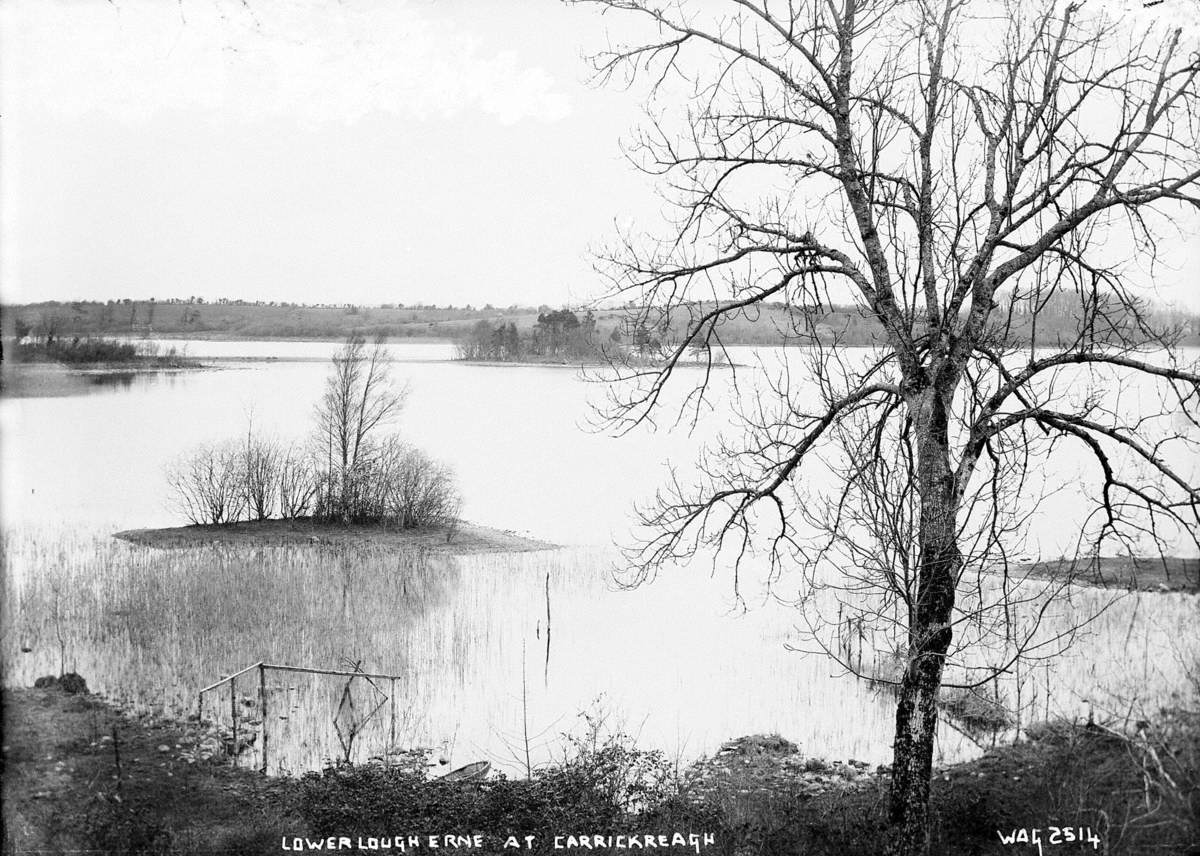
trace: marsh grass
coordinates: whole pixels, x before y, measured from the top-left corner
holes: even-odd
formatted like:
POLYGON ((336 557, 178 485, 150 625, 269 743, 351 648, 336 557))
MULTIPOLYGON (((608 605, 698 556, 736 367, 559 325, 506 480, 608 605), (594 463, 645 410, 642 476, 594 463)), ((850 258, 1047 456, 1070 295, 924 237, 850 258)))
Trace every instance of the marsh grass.
MULTIPOLYGON (((632 592, 614 590, 606 575, 610 557, 598 550, 570 550, 454 557, 389 545, 322 544, 214 545, 165 551, 112 539, 105 534, 50 528, 15 530, 4 535, 3 650, 6 685, 29 686, 40 675, 73 671, 129 710, 180 717, 195 714, 198 689, 257 662, 399 675, 376 691, 359 678, 350 685, 359 731, 349 758, 360 762, 394 749, 425 747, 449 765, 484 759, 515 774, 523 772, 527 733, 534 766, 553 760, 573 716, 602 694, 644 745, 690 760, 743 733, 777 731, 801 743, 806 755, 887 763, 892 699, 837 671, 826 659, 785 650, 798 622, 794 610, 766 603, 739 617, 715 608, 722 582, 690 571, 632 592)), ((1193 626, 1198 597, 1184 594, 1112 593, 1077 588, 1054 609, 1046 633, 1100 612, 1064 656, 1012 672, 981 692, 1019 714, 1018 726, 1052 717, 1116 722, 1150 719, 1184 683, 1198 652, 1193 626)), ((270 671, 266 675, 268 768, 271 773, 300 773, 346 757, 334 723, 347 679, 270 671)), ((205 718, 228 726, 236 704, 244 735, 255 732, 263 701, 256 672, 205 697, 205 718)), ((963 760, 981 752, 981 740, 948 727, 940 739, 941 762, 963 760)), ((238 758, 247 767, 261 766, 261 739, 238 758)))
MULTIPOLYGON (((358 732, 349 759, 356 761, 415 745, 452 747, 465 711, 477 712, 496 704, 497 693, 480 692, 480 686, 501 686, 510 694, 519 661, 504 661, 505 640, 535 626, 544 604, 543 582, 556 563, 546 555, 476 557, 469 565, 472 573, 505 578, 499 585, 464 585, 462 564, 452 557, 399 546, 356 546, 348 543, 259 547, 212 545, 183 550, 157 550, 93 534, 30 530, 4 536, 4 652, 6 683, 26 687, 40 675, 74 671, 88 675, 89 685, 134 712, 180 717, 197 713, 199 689, 256 662, 399 675, 397 682, 352 679, 349 703, 343 704, 347 678, 267 670, 265 674, 270 772, 301 772, 347 758, 334 719, 346 734, 351 719, 358 732)), ((234 696, 228 683, 205 695, 204 719, 229 729, 236 705, 243 738, 260 731, 262 692, 257 671, 238 677, 234 696)), ((261 738, 241 753, 240 764, 260 766, 261 738)), ((478 744, 491 736, 477 729, 472 734, 478 744)))

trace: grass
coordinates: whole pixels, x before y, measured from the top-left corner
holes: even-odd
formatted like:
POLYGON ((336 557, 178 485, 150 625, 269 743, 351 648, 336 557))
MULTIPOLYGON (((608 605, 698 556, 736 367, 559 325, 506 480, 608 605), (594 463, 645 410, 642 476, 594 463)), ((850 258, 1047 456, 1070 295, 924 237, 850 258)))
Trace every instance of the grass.
MULTIPOLYGON (((399 542, 354 543, 214 544, 179 550, 155 549, 102 536, 59 532, 4 537, 4 659, 7 685, 30 686, 37 676, 72 671, 85 675, 90 686, 129 710, 184 716, 196 713, 199 689, 256 662, 347 670, 358 664, 365 672, 401 675, 405 679, 383 689, 389 702, 362 727, 351 758, 358 761, 387 750, 390 744, 436 746, 455 732, 463 711, 488 700, 471 698, 474 687, 508 681, 513 664, 497 661, 487 639, 525 629, 522 624, 492 626, 478 618, 490 609, 515 617, 527 602, 544 607, 545 576, 557 572, 557 554, 544 552, 473 557, 469 566, 491 576, 511 570, 512 581, 498 587, 464 585, 462 560, 399 542), (398 699, 396 725, 391 725, 392 695, 398 699)), ((324 676, 269 673, 268 696, 272 772, 303 772, 342 755, 333 719, 347 680, 324 676)), ((229 726, 231 705, 241 705, 243 724, 261 707, 257 679, 239 680, 235 698, 227 684, 205 698, 205 717, 229 726)), ((381 699, 365 681, 355 679, 351 690, 360 718, 381 699)), ((257 768, 259 742, 242 761, 257 768)))
MULTIPOLYGON (((10 682, 29 685, 36 674, 57 674, 62 668, 87 675, 90 684, 131 709, 183 715, 195 712, 199 688, 257 661, 310 666, 360 662, 367 671, 403 672, 420 653, 407 649, 390 629, 395 623, 415 621, 434 610, 458 577, 454 564, 417 550, 330 545, 257 548, 216 546, 184 551, 159 551, 105 539, 74 541, 67 535, 48 550, 34 541, 6 542, 6 664, 10 682), (374 570, 369 579, 360 572, 365 566, 374 570)), ((268 689, 285 720, 278 720, 276 766, 301 770, 320 763, 336 744, 323 716, 304 721, 305 712, 332 709, 316 700, 334 695, 341 688, 326 680, 292 680, 268 689), (302 733, 304 738, 288 743, 288 732, 302 733)), ((228 691, 223 702, 210 698, 210 710, 229 711, 228 691)))

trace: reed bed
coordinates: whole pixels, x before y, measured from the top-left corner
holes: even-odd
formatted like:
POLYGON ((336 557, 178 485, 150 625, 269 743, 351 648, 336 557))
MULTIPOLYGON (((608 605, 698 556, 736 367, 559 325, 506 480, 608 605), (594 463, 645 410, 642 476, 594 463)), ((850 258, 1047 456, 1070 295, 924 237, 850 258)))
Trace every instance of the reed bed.
MULTIPOLYGON (((644 744, 688 761, 741 734, 776 731, 799 743, 810 756, 888 762, 893 711, 891 698, 843 674, 825 658, 788 651, 784 643, 796 640, 796 611, 775 602, 758 602, 745 615, 729 611, 728 579, 683 568, 633 592, 615 590, 608 574, 612 557, 596 549, 451 557, 410 550, 349 545, 227 546, 166 550, 131 545, 98 532, 29 528, 4 534, 3 658, 7 685, 29 685, 39 675, 78 671, 92 687, 131 709, 176 717, 196 713, 198 689, 257 662, 398 675, 397 682, 351 682, 357 736, 348 757, 358 762, 394 749, 425 747, 448 765, 483 759, 516 774, 555 757, 578 712, 595 704, 644 744)), ((1078 588, 1056 603, 1044 632, 1052 633, 1099 613, 1063 656, 1007 674, 992 690, 1010 707, 1021 704, 1023 722, 1052 715, 1150 718, 1196 675, 1195 595, 1137 593, 1124 596, 1078 588)), ((265 688, 270 773, 299 773, 347 755, 335 725, 347 679, 267 670, 264 688, 254 672, 206 696, 205 718, 228 726, 235 708, 244 724, 260 713, 265 688)), ((950 762, 980 753, 979 740, 948 727, 939 740, 939 761, 950 762)), ((261 741, 239 756, 246 766, 261 766, 261 741)))

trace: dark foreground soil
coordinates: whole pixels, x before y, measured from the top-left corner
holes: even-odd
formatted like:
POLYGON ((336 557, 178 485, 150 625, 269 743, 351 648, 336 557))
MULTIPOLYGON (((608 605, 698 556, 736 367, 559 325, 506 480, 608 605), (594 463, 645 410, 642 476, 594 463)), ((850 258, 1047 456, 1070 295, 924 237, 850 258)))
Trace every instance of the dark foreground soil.
MULTIPOLYGON (((29 688, 4 693, 4 852, 47 852, 276 854, 284 839, 365 829, 370 834, 407 832, 467 834, 459 825, 485 802, 506 817, 514 817, 513 799, 531 799, 526 782, 489 781, 462 792, 390 777, 378 768, 358 768, 304 781, 270 779, 230 768, 227 762, 197 759, 188 750, 198 737, 195 727, 124 716, 97 698, 29 688), (414 829, 420 818, 436 818, 438 829, 414 829)), ((994 751, 973 762, 938 771, 932 786, 932 854, 948 856, 1100 853, 1133 856, 1200 854, 1199 713, 1140 724, 1133 737, 1096 726, 1044 726, 1034 730, 1034 739, 994 751)), ((777 737, 756 736, 729 742, 716 757, 693 769, 666 822, 688 824, 682 831, 713 831, 715 839, 705 855, 875 856, 884 852, 888 772, 803 758, 794 746, 777 737)), ((618 832, 662 827, 664 815, 659 810, 626 818, 618 832)), ((555 834, 612 833, 608 829, 573 829, 571 810, 554 816, 555 834)), ((569 787, 561 791, 567 804, 592 805, 569 787)), ((658 851, 683 856, 692 847, 658 851)), ((490 841, 509 831, 488 828, 490 841)))
POLYGON ((506 552, 523 552, 552 549, 555 545, 492 528, 461 522, 451 532, 443 527, 416 529, 401 529, 379 524, 343 525, 299 519, 295 520, 271 520, 214 525, 198 525, 170 528, 129 530, 115 533, 115 537, 140 545, 168 549, 181 549, 212 544, 265 546, 291 544, 342 544, 414 547, 440 553, 458 555, 506 552))
POLYGON ((57 689, 6 690, 3 696, 3 812, 5 853, 93 851, 98 853, 167 852, 192 853, 269 853, 278 851, 280 830, 302 830, 304 825, 287 813, 285 793, 289 784, 231 768, 227 763, 185 760, 184 755, 197 737, 193 728, 124 716, 100 699, 85 694, 71 695, 57 689))

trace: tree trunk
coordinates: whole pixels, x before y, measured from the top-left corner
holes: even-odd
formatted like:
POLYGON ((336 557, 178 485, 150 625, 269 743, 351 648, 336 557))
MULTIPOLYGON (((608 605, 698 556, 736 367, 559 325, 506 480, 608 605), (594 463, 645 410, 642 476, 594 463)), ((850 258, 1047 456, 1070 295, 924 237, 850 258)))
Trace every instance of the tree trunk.
POLYGON ((949 454, 945 396, 939 396, 928 390, 914 409, 918 457, 916 478, 921 501, 919 586, 910 616, 908 636, 909 650, 908 666, 901 682, 897 707, 889 822, 892 828, 889 852, 898 856, 922 856, 928 849, 930 780, 938 716, 937 702, 945 659, 952 637, 951 621, 957 579, 962 560, 957 543, 957 498, 949 454))

